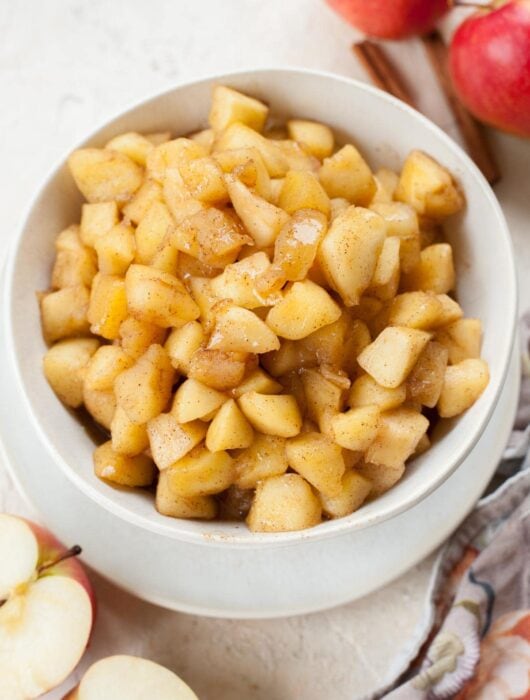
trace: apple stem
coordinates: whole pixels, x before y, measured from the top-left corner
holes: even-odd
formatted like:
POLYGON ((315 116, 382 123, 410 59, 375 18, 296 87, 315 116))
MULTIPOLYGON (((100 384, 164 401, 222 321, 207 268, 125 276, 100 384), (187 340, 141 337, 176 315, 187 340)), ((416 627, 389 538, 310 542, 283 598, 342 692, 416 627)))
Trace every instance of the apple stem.
POLYGON ((40 566, 38 570, 39 575, 44 571, 72 557, 80 555, 83 549, 78 545, 74 545, 69 549, 61 555, 55 559, 45 563, 40 566))

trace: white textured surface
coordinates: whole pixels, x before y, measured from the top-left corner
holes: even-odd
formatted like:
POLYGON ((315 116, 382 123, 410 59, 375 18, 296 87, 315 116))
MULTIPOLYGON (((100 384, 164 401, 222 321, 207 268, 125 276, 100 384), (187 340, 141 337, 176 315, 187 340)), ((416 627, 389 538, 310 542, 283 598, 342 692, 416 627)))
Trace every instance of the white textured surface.
MULTIPOLYGON (((0 4, 0 87, 3 99, 0 114, 2 225, 0 229, 0 255, 23 214, 31 195, 50 165, 90 129, 131 102, 185 79, 223 70, 285 64, 326 69, 362 79, 366 78, 348 49, 356 34, 316 0, 116 0, 12 0, 0 4)), ((177 671, 196 689, 202 700, 322 700, 356 700, 390 677, 396 658, 405 648, 422 619, 431 561, 427 561, 391 586, 349 606, 321 614, 270 622, 216 621, 166 612, 127 596, 100 579, 95 579, 100 603, 99 621, 85 663, 107 654, 127 652, 145 654, 177 671)), ((517 251, 523 307, 530 301, 530 244, 526 221, 530 212, 530 180, 527 175, 530 144, 496 133, 492 139, 505 177, 496 190, 509 221, 517 251)), ((389 46, 418 94, 420 107, 454 136, 450 116, 424 61, 421 47, 414 42, 389 46)), ((0 466, 0 510, 28 513, 0 466)), ((56 692, 48 700, 61 698, 56 692)))

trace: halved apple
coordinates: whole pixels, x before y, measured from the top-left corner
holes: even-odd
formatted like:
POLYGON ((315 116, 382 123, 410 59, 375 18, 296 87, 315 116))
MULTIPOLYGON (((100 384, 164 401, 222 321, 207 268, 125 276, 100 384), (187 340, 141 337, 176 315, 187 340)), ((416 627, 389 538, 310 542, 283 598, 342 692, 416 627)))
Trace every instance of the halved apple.
POLYGON ((0 514, 0 629, 0 696, 10 700, 27 700, 38 697, 62 683, 77 665, 87 645, 95 616, 95 600, 90 583, 80 563, 73 557, 80 552, 79 546, 68 550, 43 528, 15 516, 0 514))

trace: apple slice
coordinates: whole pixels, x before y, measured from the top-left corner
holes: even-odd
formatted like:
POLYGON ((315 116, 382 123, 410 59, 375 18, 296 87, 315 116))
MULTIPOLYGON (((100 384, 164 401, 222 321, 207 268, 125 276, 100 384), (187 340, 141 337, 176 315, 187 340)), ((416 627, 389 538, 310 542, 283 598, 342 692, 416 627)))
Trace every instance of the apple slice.
POLYGON ((178 676, 166 668, 151 661, 137 657, 122 655, 116 655, 97 661, 87 670, 78 687, 66 696, 63 700, 141 700, 141 698, 150 698, 158 700, 198 700, 197 696, 178 676))
POLYGON ((36 525, 11 515, 0 514, 0 559, 3 563, 0 572, 0 695, 11 700, 27 700, 38 697, 61 683, 77 665, 86 647, 92 627, 95 608, 90 584, 81 566, 73 557, 80 552, 79 546, 67 551, 50 533, 36 525))

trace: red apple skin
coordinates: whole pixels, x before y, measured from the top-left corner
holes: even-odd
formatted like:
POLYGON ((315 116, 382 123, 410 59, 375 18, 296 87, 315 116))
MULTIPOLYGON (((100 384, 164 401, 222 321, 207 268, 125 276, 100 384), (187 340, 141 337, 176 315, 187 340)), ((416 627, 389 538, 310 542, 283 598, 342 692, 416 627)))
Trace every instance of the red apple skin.
POLYGON ((371 36, 389 39, 399 39, 416 34, 423 34, 431 30, 437 21, 449 8, 449 0, 326 0, 330 6, 352 25, 371 36))
POLYGON ((491 11, 480 11, 472 15, 456 31, 450 47, 449 66, 455 89, 461 101, 478 119, 508 132, 530 138, 530 0, 514 0, 491 11))
MULTIPOLYGON (((88 577, 82 565, 76 557, 72 556, 46 569, 43 575, 60 575, 72 578, 82 585, 85 589, 91 601, 93 625, 96 617, 96 597, 88 577)), ((31 521, 23 519, 31 529, 36 536, 39 547, 39 559, 38 566, 42 565, 59 558, 67 552, 67 548, 50 532, 41 526, 31 521)))

